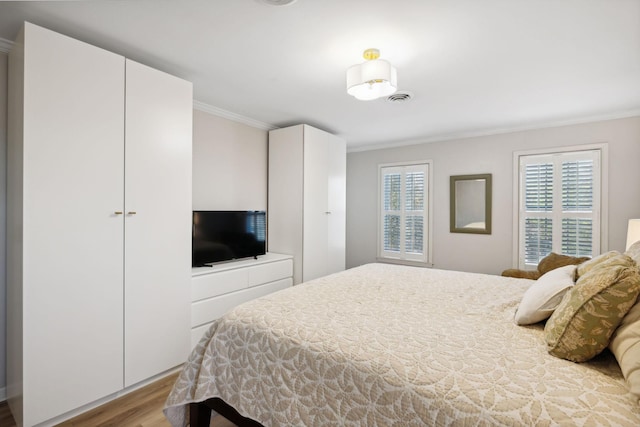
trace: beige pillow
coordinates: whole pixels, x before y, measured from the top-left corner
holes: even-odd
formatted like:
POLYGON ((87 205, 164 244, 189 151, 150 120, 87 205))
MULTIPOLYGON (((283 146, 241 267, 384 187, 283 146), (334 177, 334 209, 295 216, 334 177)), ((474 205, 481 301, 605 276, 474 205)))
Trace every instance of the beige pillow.
POLYGON ((609 348, 615 356, 619 364, 631 392, 640 398, 640 300, 631 309, 623 319, 618 328, 614 333, 609 344, 609 348))
POLYGON ((617 251, 610 251, 599 255, 579 265, 576 271, 576 278, 575 276, 576 281, 583 275, 600 264, 608 260, 621 254, 617 251))
POLYGON ((629 247, 625 253, 627 255, 633 259, 637 264, 640 264, 640 241, 634 243, 629 247))
POLYGON ((583 274, 565 296, 546 324, 544 332, 549 351, 552 355, 577 362, 583 362, 595 356, 607 347, 611 336, 623 318, 635 303, 640 291, 640 275, 634 261, 626 255, 618 254, 598 264, 583 274))
POLYGON ((548 318, 560 303, 564 295, 574 284, 573 279, 576 267, 575 265, 568 265, 549 271, 543 275, 527 289, 515 314, 514 320, 519 325, 526 325, 539 322, 548 318))

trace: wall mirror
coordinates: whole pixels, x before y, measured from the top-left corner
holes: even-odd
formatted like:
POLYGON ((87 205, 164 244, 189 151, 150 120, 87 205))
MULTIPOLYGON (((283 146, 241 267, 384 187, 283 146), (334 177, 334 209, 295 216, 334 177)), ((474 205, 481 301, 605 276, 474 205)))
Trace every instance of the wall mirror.
POLYGON ((491 234, 492 179, 492 174, 477 174, 475 175, 459 175, 450 177, 450 232, 461 233, 486 234, 491 234))

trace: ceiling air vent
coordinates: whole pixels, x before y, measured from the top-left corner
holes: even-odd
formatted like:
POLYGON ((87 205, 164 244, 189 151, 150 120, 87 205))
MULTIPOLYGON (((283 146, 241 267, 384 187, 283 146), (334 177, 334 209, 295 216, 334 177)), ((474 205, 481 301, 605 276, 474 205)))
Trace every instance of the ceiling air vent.
POLYGON ((401 103, 406 102, 412 99, 413 95, 409 92, 405 91, 399 91, 391 95, 386 98, 387 102, 394 103, 401 103))

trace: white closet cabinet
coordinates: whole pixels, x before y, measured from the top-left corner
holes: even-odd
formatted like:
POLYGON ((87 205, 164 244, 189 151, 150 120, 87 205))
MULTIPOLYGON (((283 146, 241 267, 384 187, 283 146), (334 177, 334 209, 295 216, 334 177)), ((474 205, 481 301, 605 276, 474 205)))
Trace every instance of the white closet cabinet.
POLYGON ((30 426, 45 422, 182 363, 189 352, 191 164, 191 84, 124 59, 123 57, 27 23, 10 53, 9 90, 7 320, 7 397, 18 426, 30 426))
POLYGON ((192 83, 128 60, 126 66, 125 185, 125 222, 124 317, 125 321, 124 338, 125 371, 124 385, 129 386, 184 362, 188 356, 190 348, 190 309, 192 197, 192 83))
POLYGON ((345 142, 336 136, 307 125, 299 125, 269 131, 269 172, 268 237, 269 251, 294 255, 294 280, 295 284, 345 269, 346 151, 345 142))

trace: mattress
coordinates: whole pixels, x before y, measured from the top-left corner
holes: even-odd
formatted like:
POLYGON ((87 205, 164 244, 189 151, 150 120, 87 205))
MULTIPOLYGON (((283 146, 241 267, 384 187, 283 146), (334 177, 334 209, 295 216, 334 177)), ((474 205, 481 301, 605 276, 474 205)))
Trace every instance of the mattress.
POLYGON ((165 414, 174 427, 188 425, 188 404, 218 396, 242 414, 267 426, 293 425, 298 426, 350 425, 383 426, 465 425, 471 426, 564 425, 640 426, 640 406, 628 390, 616 361, 608 351, 581 365, 548 355, 541 324, 525 327, 514 324, 513 316, 521 297, 534 281, 479 274, 383 264, 369 264, 308 282, 241 305, 216 321, 194 349, 167 400, 165 414))

